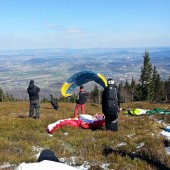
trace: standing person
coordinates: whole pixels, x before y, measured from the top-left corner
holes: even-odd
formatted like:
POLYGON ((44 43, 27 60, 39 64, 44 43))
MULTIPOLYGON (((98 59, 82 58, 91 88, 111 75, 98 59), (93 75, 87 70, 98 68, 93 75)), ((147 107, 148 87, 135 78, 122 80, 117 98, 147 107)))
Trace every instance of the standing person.
POLYGON ((85 114, 85 104, 87 97, 87 93, 85 91, 83 86, 81 84, 80 89, 81 90, 77 93, 76 100, 76 104, 74 112, 74 116, 75 118, 78 116, 78 112, 80 108, 81 110, 81 114, 85 114))
POLYGON ((118 115, 120 107, 120 94, 115 85, 113 79, 109 78, 107 81, 108 86, 106 87, 105 88, 102 95, 102 111, 105 116, 105 125, 107 130, 116 131, 118 131, 118 115))
POLYGON ((54 98, 52 94, 50 96, 50 100, 51 104, 55 110, 58 110, 59 108, 57 100, 59 99, 55 98, 54 98))
POLYGON ((40 115, 40 111, 38 110, 40 110, 39 97, 40 88, 39 87, 34 85, 34 81, 32 80, 31 80, 27 89, 27 91, 29 95, 30 102, 29 113, 29 117, 33 117, 34 118, 39 119, 40 115), (36 115, 34 117, 34 108, 35 110, 36 115))

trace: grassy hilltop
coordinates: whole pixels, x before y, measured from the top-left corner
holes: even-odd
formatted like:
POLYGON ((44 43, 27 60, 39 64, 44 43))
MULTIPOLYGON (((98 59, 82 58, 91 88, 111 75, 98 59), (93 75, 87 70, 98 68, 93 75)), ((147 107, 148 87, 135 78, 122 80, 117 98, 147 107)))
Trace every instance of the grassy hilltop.
MULTIPOLYGON (((59 103, 59 111, 53 110, 50 103, 45 103, 41 104, 41 116, 39 120, 26 117, 28 116, 29 102, 7 102, 9 103, 2 102, 0 105, 0 158, 1 169, 5 169, 12 170, 18 164, 22 162, 35 162, 37 159, 36 155, 40 150, 49 148, 55 152, 59 159, 64 158, 64 163, 71 164, 74 166, 79 166, 83 164, 90 165, 89 170, 99 170, 106 169, 101 165, 107 165, 107 169, 122 170, 147 170, 161 170, 170 168, 170 155, 167 154, 165 147, 170 146, 170 141, 159 133, 170 123, 170 115, 152 115, 136 116, 124 115, 123 112, 130 108, 153 109, 158 107, 163 109, 170 110, 170 105, 166 104, 154 104, 138 102, 139 103, 127 103, 121 105, 122 110, 119 117, 119 132, 111 132, 104 129, 93 131, 89 129, 85 129, 70 127, 64 127, 57 130, 51 135, 48 134, 46 130, 48 125, 61 119, 65 119, 73 116, 73 112, 75 104, 71 103, 59 103), (10 167, 5 167, 6 163, 10 164, 10 167), (162 121, 162 123, 158 123, 158 119, 162 121)), ((93 115, 97 113, 101 113, 101 105, 86 103, 86 113, 93 115)))

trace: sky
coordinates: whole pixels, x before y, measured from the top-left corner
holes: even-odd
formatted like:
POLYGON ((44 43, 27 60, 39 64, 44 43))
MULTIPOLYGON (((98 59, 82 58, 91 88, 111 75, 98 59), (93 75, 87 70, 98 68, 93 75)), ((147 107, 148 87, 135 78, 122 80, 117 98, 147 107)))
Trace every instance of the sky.
POLYGON ((58 48, 114 48, 149 47, 170 47, 170 0, 0 0, 0 50, 31 49, 58 48))

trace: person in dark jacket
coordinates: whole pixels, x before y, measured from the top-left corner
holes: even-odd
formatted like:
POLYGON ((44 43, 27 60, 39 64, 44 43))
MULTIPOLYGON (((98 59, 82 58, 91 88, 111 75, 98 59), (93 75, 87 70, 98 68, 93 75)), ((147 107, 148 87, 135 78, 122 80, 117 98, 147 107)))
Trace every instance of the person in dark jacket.
POLYGON ((50 98, 50 100, 51 104, 55 110, 58 110, 59 108, 58 103, 57 99, 58 100, 56 97, 55 99, 51 93, 50 98))
POLYGON ((107 130, 116 131, 118 131, 118 115, 120 107, 120 94, 115 85, 113 79, 109 78, 107 81, 107 85, 109 86, 105 87, 105 88, 102 94, 102 111, 105 116, 105 125, 107 130))
POLYGON ((29 117, 32 117, 38 119, 40 116, 40 111, 39 96, 40 89, 39 87, 34 85, 34 81, 32 80, 31 80, 27 89, 27 91, 29 95, 30 102, 29 113, 29 117), (34 117, 34 110, 35 108, 35 113, 36 113, 34 117))
POLYGON ((87 93, 85 91, 83 86, 80 86, 80 90, 77 94, 76 99, 76 105, 74 111, 74 116, 75 118, 78 116, 78 112, 80 108, 81 110, 81 114, 85 114, 85 103, 87 99, 87 93))

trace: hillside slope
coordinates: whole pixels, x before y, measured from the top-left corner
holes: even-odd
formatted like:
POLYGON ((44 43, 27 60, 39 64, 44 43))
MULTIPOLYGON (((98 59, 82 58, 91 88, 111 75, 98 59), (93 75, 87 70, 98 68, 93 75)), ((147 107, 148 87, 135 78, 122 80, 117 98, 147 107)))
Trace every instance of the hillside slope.
MULTIPOLYGON (((130 169, 141 170, 154 170, 156 169, 161 170, 170 168, 170 156, 166 151, 166 147, 170 146, 170 141, 159 133, 170 123, 170 115, 148 115, 138 116, 124 115, 123 112, 130 108, 153 109, 158 107, 163 109, 170 110, 170 104, 154 104, 138 102, 139 103, 127 103, 121 105, 122 109, 119 118, 119 131, 114 133, 104 129, 93 131, 89 129, 85 129, 70 127, 64 127, 56 131, 51 135, 48 134, 46 130, 48 125, 61 119, 65 119, 73 116, 73 111, 76 104, 70 103, 59 103, 60 107, 58 111, 52 109, 51 103, 41 103, 41 116, 39 120, 28 118, 29 102, 10 102, 8 103, 0 103, 0 152, 0 159, 1 169, 5 169, 8 165, 8 170, 12 169, 22 162, 35 162, 37 159, 37 154, 43 149, 52 149, 60 160, 77 167, 79 169, 84 168, 94 170, 111 169, 118 170, 122 169, 126 170, 130 169)), ((86 103, 86 113, 93 115, 97 113, 101 113, 101 105, 86 103)))

